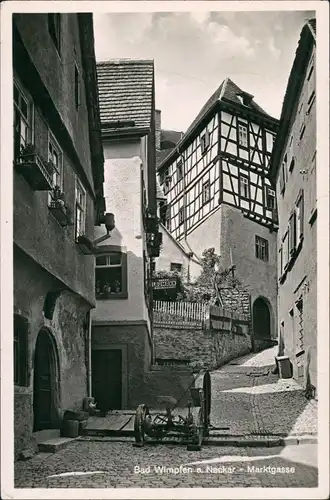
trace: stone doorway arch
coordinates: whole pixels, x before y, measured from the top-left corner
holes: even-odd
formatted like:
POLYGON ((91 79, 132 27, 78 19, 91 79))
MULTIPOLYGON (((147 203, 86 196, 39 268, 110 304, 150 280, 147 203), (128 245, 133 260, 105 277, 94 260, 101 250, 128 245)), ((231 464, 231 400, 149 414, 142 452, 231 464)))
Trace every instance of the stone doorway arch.
POLYGON ((38 334, 35 348, 34 357, 33 397, 33 428, 34 432, 46 429, 56 428, 60 425, 59 406, 59 362, 57 349, 55 339, 48 329, 42 328, 38 334))
POLYGON ((258 297, 253 304, 253 335, 255 347, 258 348, 270 345, 271 333, 271 312, 269 304, 267 300, 262 297, 258 297))

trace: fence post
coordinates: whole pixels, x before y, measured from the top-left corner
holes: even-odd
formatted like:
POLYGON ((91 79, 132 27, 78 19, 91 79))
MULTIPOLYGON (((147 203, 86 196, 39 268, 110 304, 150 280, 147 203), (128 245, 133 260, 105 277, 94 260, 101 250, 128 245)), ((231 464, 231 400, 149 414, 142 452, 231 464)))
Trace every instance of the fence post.
POLYGON ((210 316, 211 314, 210 309, 211 311, 211 307, 210 305, 206 305, 205 308, 205 318, 203 327, 208 330, 212 329, 211 328, 211 321, 210 316))

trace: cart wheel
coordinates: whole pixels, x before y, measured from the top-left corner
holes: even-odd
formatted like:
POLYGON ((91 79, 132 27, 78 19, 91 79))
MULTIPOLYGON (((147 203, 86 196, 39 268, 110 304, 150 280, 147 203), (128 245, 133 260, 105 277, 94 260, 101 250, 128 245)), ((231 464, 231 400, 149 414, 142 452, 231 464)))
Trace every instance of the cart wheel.
POLYGON ((146 406, 146 405, 143 404, 138 406, 136 411, 134 423, 134 430, 135 442, 132 446, 139 447, 143 447, 145 439, 144 436, 144 427, 146 416, 149 412, 146 406))
POLYGON ((204 375, 203 381, 204 403, 203 426, 204 424, 204 435, 207 436, 209 431, 208 429, 209 427, 210 421, 211 399, 211 379, 209 371, 206 371, 204 375))
POLYGON ((193 432, 191 445, 190 443, 187 447, 188 452, 189 451, 199 451, 201 450, 204 432, 204 410, 202 405, 199 410, 196 422, 193 427, 193 432))

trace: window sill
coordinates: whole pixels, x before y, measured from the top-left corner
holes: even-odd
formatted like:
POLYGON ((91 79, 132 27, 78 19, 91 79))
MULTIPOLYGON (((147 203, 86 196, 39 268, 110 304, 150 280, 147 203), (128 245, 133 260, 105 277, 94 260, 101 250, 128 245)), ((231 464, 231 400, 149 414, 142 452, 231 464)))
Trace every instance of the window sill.
POLYGON ((257 259, 263 262, 267 263, 269 260, 268 259, 264 259, 260 257, 256 256, 257 259))
POLYGON ((279 279, 279 281, 281 284, 285 281, 287 273, 291 270, 301 250, 303 242, 303 237, 301 237, 301 238, 298 245, 294 250, 290 256, 290 258, 286 265, 284 267, 284 271, 282 275, 279 279))
POLYGON ((123 299, 127 299, 128 297, 128 293, 126 292, 121 292, 119 293, 115 293, 107 295, 99 294, 101 295, 96 294, 96 300, 112 300, 123 299))

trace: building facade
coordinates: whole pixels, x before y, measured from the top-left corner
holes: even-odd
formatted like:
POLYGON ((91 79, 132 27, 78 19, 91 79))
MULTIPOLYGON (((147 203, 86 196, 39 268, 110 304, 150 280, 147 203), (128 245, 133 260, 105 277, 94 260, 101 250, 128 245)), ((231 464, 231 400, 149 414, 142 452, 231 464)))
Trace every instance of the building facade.
MULTIPOLYGON (((109 239, 98 244, 96 260, 96 293, 97 305, 93 315, 92 339, 93 395, 102 410, 135 407, 138 403, 144 381, 144 374, 151 364, 153 347, 151 326, 152 316, 151 273, 151 259, 158 255, 160 242, 156 217, 155 120, 154 89, 154 62, 150 61, 125 59, 99 63, 97 67, 105 164, 105 180, 104 189, 106 205, 114 213, 116 227, 109 239)), ((102 235, 96 227, 96 235, 102 235)))
POLYGON ((14 180, 14 389, 15 455, 33 445, 36 434, 40 431, 59 428, 65 410, 81 410, 84 398, 88 392, 87 362, 89 312, 95 305, 94 278, 94 256, 86 254, 86 245, 90 244, 98 218, 104 209, 103 186, 103 159, 97 89, 92 14, 15 14, 13 18, 14 180))
POLYGON ((278 135, 275 143, 271 169, 276 185, 279 222, 278 243, 278 315, 280 338, 284 348, 284 354, 289 355, 293 368, 293 377, 304 386, 317 385, 317 264, 316 260, 317 252, 316 244, 317 226, 316 169, 316 98, 315 75, 316 27, 315 20, 311 20, 303 27, 287 87, 283 105, 278 135))
POLYGON ((256 341, 276 337, 277 332, 276 309, 276 238, 277 220, 275 190, 269 179, 269 162, 277 129, 278 122, 262 110, 253 100, 253 96, 243 91, 227 78, 209 99, 172 152, 163 160, 158 169, 159 180, 167 199, 167 206, 165 226, 187 251, 199 258, 205 249, 214 247, 216 252, 221 255, 223 268, 236 266, 236 275, 251 295, 254 327, 254 337, 256 341))

